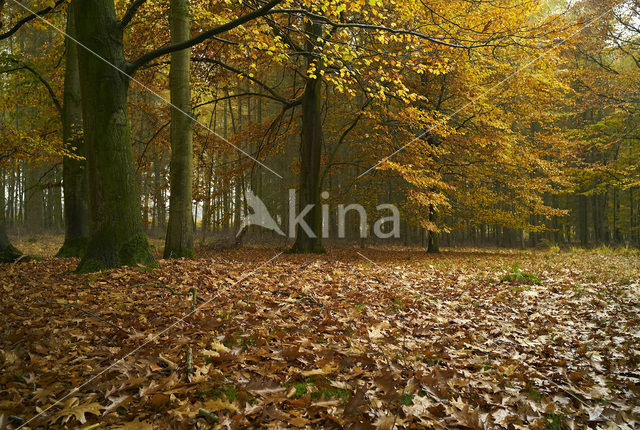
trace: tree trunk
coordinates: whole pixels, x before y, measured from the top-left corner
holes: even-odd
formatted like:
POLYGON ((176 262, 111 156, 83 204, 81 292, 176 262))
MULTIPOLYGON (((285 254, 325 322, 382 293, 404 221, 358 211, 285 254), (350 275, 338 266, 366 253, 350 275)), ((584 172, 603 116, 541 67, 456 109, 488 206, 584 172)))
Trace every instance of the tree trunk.
POLYGON ((81 273, 101 270, 120 266, 155 265, 143 226, 140 210, 140 199, 136 184, 136 171, 131 143, 127 109, 129 78, 111 65, 115 65, 119 70, 126 70, 127 65, 123 51, 122 32, 115 13, 113 0, 73 0, 77 40, 101 58, 79 46, 78 54, 83 113, 84 134, 87 151, 90 231, 87 250, 77 269, 81 273))
POLYGON ((586 247, 588 244, 588 210, 587 206, 588 202, 588 197, 582 194, 577 196, 578 200, 578 210, 579 228, 580 242, 583 247, 586 247))
MULTIPOLYGON (((192 144, 193 122, 190 116, 191 110, 190 87, 189 83, 190 73, 190 49, 171 53, 171 64, 169 76, 171 103, 179 109, 172 107, 171 112, 170 139, 171 143, 170 179, 170 200, 169 219, 164 252, 164 258, 193 257, 193 237, 192 200, 193 149, 192 144)), ((190 38, 190 31, 188 9, 188 0, 170 0, 170 19, 171 43, 178 43, 190 38)))
POLYGON ((21 252, 11 245, 7 236, 5 228, 5 201, 4 184, 2 181, 0 189, 0 263, 10 263, 22 256, 21 252))
POLYGON ((154 162, 153 161, 154 169, 154 211, 156 222, 154 225, 159 231, 164 231, 166 227, 166 214, 165 197, 163 191, 163 182, 164 182, 162 154, 158 153, 154 162))
MULTIPOLYGON (((427 252, 430 253, 440 253, 439 246, 439 240, 438 233, 433 231, 428 231, 428 235, 427 252)), ((430 204, 429 213, 429 220, 435 224, 437 220, 437 215, 434 206, 430 204)))
MULTIPOLYGON (((57 257, 81 257, 86 249, 88 238, 88 191, 86 165, 86 161, 64 156, 63 166, 64 215, 65 221, 65 239, 62 247, 58 252, 57 257)), ((66 149, 78 156, 86 157, 84 136, 82 134, 82 112, 80 82, 76 43, 67 38, 65 39, 66 61, 63 102, 63 141, 66 149)), ((73 12, 73 6, 68 6, 66 34, 76 37, 73 12)))
POLYGON ((43 182, 45 178, 47 170, 46 166, 40 165, 36 165, 29 163, 27 166, 26 176, 25 201, 24 209, 25 213, 25 222, 26 232, 31 235, 36 235, 41 234, 45 231, 44 200, 44 195, 43 182))
MULTIPOLYGON (((302 102, 302 124, 300 154, 300 169, 298 203, 298 211, 299 215, 309 204, 314 206, 303 218, 312 231, 314 238, 310 235, 298 224, 296 231, 296 240, 290 252, 297 253, 320 253, 325 252, 321 239, 322 222, 320 194, 320 178, 321 156, 323 137, 321 109, 322 98, 321 94, 322 86, 319 70, 321 66, 316 64, 316 77, 307 77, 302 102)), ((307 42, 307 51, 313 51, 316 39, 322 36, 322 26, 316 22, 309 22, 307 26, 307 33, 311 35, 307 42)), ((315 57, 307 56, 308 67, 312 64, 315 57)), ((295 215, 289 213, 290 217, 295 215)))

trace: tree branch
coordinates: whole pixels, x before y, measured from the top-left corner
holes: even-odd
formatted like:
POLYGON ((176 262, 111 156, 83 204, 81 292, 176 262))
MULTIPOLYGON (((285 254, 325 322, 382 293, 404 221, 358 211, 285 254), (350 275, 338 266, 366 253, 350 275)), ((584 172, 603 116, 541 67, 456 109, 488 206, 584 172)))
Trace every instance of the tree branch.
POLYGON ((0 40, 6 39, 10 37, 15 33, 25 24, 32 20, 48 13, 55 9, 58 6, 66 2, 66 0, 58 0, 52 5, 32 14, 26 16, 21 19, 10 29, 7 32, 0 34, 0 40))
POLYGON ((272 95, 274 99, 286 105, 300 104, 301 99, 292 100, 288 100, 281 96, 270 87, 259 80, 242 71, 224 63, 221 61, 214 59, 202 57, 195 57, 191 60, 195 62, 200 62, 218 65, 227 70, 237 74, 246 78, 255 83, 264 89, 272 95))
POLYGON ((246 23, 256 18, 266 15, 271 9, 285 0, 271 0, 262 7, 219 26, 203 32, 196 36, 183 42, 167 45, 144 54, 130 64, 127 71, 131 74, 145 64, 157 58, 167 54, 189 48, 198 44, 219 34, 229 31, 246 23))
POLYGON ((382 31, 394 34, 400 34, 414 36, 441 45, 454 48, 469 49, 479 46, 471 46, 448 42, 428 36, 422 33, 410 30, 398 29, 371 24, 354 22, 350 22, 340 23, 333 21, 325 16, 316 14, 304 9, 272 9, 265 14, 267 15, 280 13, 297 14, 301 14, 318 21, 321 21, 335 28, 360 28, 364 29, 382 31))
POLYGON ((127 10, 120 21, 119 25, 122 29, 126 28, 138 10, 147 0, 133 0, 130 4, 127 10))
POLYGON ((46 88, 55 107, 59 114, 62 115, 63 108, 55 93, 53 89, 47 80, 38 72, 27 64, 20 64, 17 60, 12 58, 8 58, 8 61, 18 66, 18 68, 10 70, 13 71, 23 69, 28 71, 34 75, 46 88))

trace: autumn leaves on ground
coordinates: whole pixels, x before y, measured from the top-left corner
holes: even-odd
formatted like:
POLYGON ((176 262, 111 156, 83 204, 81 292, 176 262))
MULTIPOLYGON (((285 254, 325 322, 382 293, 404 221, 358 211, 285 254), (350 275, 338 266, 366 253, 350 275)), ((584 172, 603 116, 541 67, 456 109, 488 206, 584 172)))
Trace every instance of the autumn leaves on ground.
POLYGON ((23 264, 3 265, 0 271, 2 341, 0 345, 3 425, 27 428, 231 428, 254 427, 285 428, 636 428, 640 423, 640 363, 638 315, 640 259, 635 252, 604 249, 523 251, 450 249, 434 257, 421 249, 389 248, 334 250, 323 256, 278 255, 280 249, 250 248, 216 253, 201 252, 195 260, 161 260, 158 269, 126 268, 85 275, 73 274, 77 260, 45 258, 23 264), (192 312, 194 289, 198 307, 192 312))

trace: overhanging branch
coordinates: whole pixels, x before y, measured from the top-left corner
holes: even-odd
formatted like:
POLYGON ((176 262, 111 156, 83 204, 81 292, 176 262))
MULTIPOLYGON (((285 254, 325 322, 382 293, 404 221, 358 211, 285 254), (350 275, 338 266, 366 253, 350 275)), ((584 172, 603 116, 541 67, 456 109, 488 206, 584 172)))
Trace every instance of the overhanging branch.
POLYGON ((66 2, 66 0, 57 0, 53 6, 49 6, 39 11, 32 14, 26 16, 21 19, 12 27, 7 32, 0 34, 0 40, 6 39, 10 37, 15 33, 25 24, 36 18, 40 17, 50 12, 60 5, 66 2))
POLYGON ((219 26, 203 32, 196 36, 183 42, 167 45, 142 55, 131 63, 128 68, 128 72, 131 74, 147 63, 157 58, 171 53, 189 48, 205 41, 219 34, 224 33, 242 25, 252 20, 267 14, 271 9, 285 0, 272 0, 263 6, 255 10, 219 26))
POLYGON ((127 10, 120 21, 120 27, 124 29, 130 22, 133 18, 137 11, 147 0, 133 0, 127 10))

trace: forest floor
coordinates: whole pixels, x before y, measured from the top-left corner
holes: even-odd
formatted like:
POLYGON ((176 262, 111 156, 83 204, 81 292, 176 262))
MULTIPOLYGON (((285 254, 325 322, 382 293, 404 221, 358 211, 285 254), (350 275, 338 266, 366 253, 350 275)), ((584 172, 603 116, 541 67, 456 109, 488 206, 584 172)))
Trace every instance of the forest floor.
MULTIPOLYGON (((422 249, 384 248, 335 250, 320 256, 277 255, 280 249, 247 248, 199 255, 195 260, 160 261, 158 269, 127 268, 86 275, 72 273, 77 260, 51 258, 0 267, 0 427, 49 428, 118 428, 122 429, 242 427, 301 428, 502 428, 530 429, 593 428, 638 428, 640 424, 640 256, 630 251, 529 251, 449 249, 438 255, 426 255, 422 249), (192 374, 187 378, 187 349, 192 350, 192 374), (197 289, 198 309, 192 313, 192 288, 197 289)), ((28 253, 43 245, 33 242, 19 244, 28 253)))

